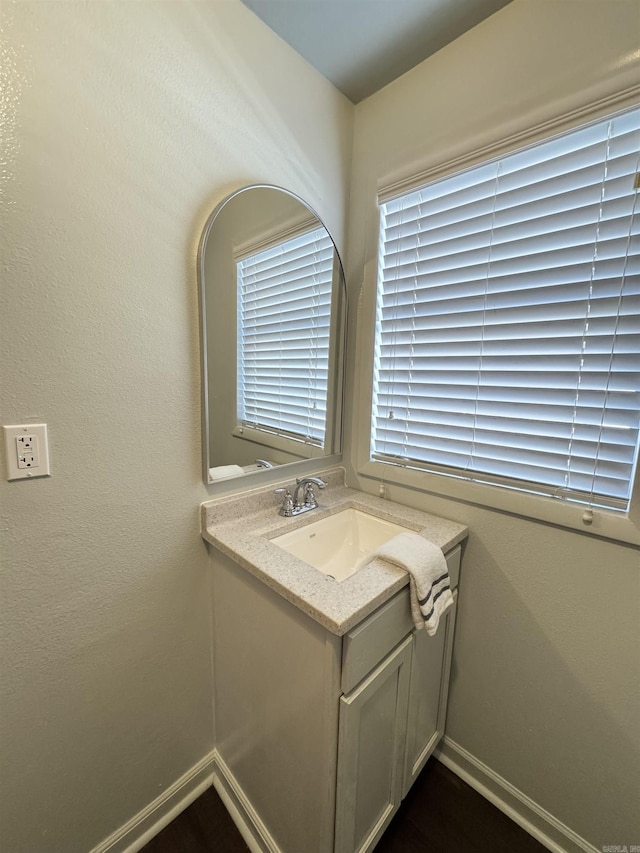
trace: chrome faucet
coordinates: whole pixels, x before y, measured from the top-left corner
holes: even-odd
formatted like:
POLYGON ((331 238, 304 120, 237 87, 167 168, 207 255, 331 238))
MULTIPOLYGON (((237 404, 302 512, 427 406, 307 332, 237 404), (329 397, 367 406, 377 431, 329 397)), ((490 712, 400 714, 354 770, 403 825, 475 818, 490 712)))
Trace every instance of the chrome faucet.
POLYGON ((281 506, 279 510, 279 514, 286 517, 291 517, 316 508, 318 507, 314 487, 315 486, 321 489, 326 487, 326 482, 316 477, 301 478, 296 480, 296 486, 293 495, 293 497, 289 488, 279 488, 275 490, 275 494, 282 494, 283 498, 281 506))

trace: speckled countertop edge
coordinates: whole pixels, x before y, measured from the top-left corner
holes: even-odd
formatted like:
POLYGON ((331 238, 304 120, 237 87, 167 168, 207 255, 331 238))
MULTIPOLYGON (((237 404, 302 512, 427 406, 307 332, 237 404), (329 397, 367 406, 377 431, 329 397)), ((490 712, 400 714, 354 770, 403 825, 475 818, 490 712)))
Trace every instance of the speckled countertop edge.
POLYGON ((445 552, 466 538, 467 528, 461 524, 345 487, 343 468, 319 474, 329 485, 318 493, 319 509, 294 518, 284 518, 278 514, 279 498, 273 494, 274 486, 230 498, 201 504, 201 530, 204 539, 334 634, 340 637, 408 583, 408 574, 381 560, 374 560, 355 574, 341 582, 337 582, 271 542, 271 538, 352 507, 419 532, 445 552))

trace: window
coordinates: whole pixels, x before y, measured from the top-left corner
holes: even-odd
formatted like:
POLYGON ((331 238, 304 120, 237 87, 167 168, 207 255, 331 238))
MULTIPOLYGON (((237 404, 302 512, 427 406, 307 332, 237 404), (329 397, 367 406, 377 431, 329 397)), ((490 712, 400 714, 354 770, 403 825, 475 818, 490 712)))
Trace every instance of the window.
POLYGON ((322 446, 325 436, 334 246, 326 230, 319 228, 287 239, 237 261, 238 291, 238 356, 237 361, 238 423, 266 432, 284 434, 294 440, 322 446))
POLYGON ((640 221, 637 215, 640 162, 640 110, 634 110, 445 178, 382 204, 375 346, 371 459, 622 511, 628 510, 638 450, 640 414, 640 221))

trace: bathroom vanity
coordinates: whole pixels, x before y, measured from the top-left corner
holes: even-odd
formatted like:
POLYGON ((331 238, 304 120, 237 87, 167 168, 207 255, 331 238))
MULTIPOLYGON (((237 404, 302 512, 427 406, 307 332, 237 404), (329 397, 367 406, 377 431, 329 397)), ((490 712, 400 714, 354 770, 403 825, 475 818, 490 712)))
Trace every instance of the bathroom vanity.
POLYGON ((350 508, 424 534, 445 552, 453 587, 457 586, 465 527, 340 486, 342 472, 335 473, 321 496, 321 507, 301 518, 281 518, 271 489, 220 502, 203 504, 202 531, 209 544, 213 577, 213 630, 215 702, 216 786, 252 849, 277 853, 350 853, 371 851, 443 733, 457 604, 447 610, 434 637, 415 629, 410 616, 408 574, 383 561, 374 560, 340 583, 272 542, 275 537, 350 508))

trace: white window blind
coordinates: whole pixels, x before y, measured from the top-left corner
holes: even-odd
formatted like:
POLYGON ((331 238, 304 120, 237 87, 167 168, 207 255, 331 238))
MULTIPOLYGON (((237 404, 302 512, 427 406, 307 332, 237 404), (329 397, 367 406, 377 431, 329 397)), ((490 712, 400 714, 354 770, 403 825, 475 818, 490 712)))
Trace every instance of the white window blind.
POLYGON ((640 259, 637 175, 640 170, 640 110, 635 110, 465 171, 382 204, 371 458, 623 510, 628 506, 637 456, 640 413, 640 259))
POLYGON ((326 416, 331 303, 334 246, 326 230, 318 227, 237 261, 238 291, 238 418, 242 425, 286 435, 294 439, 320 445, 324 443, 326 416))

